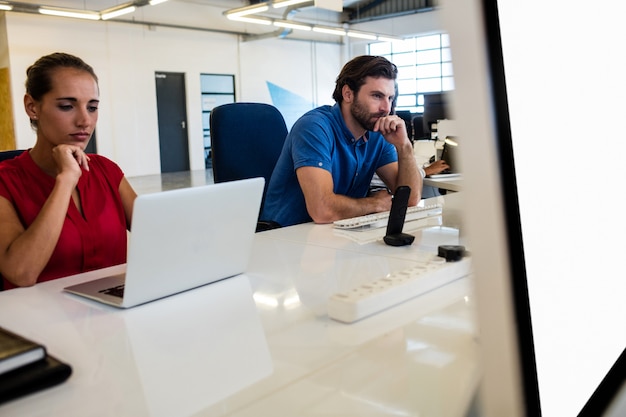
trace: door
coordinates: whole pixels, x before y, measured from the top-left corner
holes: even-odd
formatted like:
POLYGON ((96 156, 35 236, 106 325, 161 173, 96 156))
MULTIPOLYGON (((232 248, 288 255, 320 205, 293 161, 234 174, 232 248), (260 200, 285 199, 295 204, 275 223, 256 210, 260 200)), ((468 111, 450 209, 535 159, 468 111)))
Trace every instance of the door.
POLYGON ((188 171, 190 167, 187 128, 185 81, 183 73, 155 72, 157 101, 161 173, 169 172, 188 171))

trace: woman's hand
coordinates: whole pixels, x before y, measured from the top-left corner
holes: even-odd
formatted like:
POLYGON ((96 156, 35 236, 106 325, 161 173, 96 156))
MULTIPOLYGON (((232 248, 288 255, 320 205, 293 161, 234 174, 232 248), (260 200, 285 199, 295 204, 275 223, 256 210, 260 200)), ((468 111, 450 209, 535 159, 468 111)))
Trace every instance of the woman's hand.
POLYGON ((73 145, 62 144, 55 147, 52 151, 53 158, 56 164, 57 170, 57 176, 68 174, 69 177, 73 178, 76 184, 82 173, 82 169, 89 171, 89 158, 81 148, 73 145))

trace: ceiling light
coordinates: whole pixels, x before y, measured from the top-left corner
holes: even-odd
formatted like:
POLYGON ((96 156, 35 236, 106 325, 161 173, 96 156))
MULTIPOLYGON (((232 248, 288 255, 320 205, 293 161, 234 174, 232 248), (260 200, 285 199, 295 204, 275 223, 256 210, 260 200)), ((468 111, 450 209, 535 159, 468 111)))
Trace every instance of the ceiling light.
POLYGON ((153 6, 156 5, 163 3, 169 0, 150 0, 149 3, 149 4, 153 6))
POLYGON ((259 4, 257 5, 248 6, 234 9, 227 10, 224 14, 230 19, 232 19, 232 17, 236 17, 243 16, 251 14, 260 13, 268 10, 269 8, 267 4, 259 4))
POLYGON ((303 3, 312 2, 312 0, 287 0, 283 1, 273 2, 273 8, 280 8, 289 6, 303 3))
POLYGON ((121 16, 122 15, 134 12, 136 9, 136 7, 131 5, 132 6, 127 6, 109 11, 105 11, 101 12, 101 16, 102 20, 106 20, 121 16))
POLYGON ((342 36, 346 36, 346 32, 344 29, 338 28, 323 27, 319 26, 314 26, 313 29, 314 32, 330 34, 342 36))
POLYGON ((92 20, 99 20, 101 16, 97 13, 93 12, 88 12, 74 11, 52 8, 45 7, 41 7, 37 10, 40 14, 56 16, 76 18, 92 20))
POLYGON ((369 33, 360 32, 348 31, 347 34, 350 37, 365 39, 371 40, 375 40, 377 39, 376 35, 369 33))
POLYGON ((388 36, 389 35, 378 35, 377 38, 377 40, 387 42, 392 42, 404 40, 404 38, 388 36))
MULTIPOLYGON (((380 35, 371 32, 351 31, 346 32, 346 30, 340 27, 324 26, 313 25, 304 23, 299 23, 292 20, 279 20, 258 16, 250 16, 250 15, 263 12, 268 10, 270 1, 262 3, 228 10, 223 13, 228 19, 232 20, 265 25, 273 24, 274 26, 305 31, 311 31, 341 36, 347 36, 375 41, 388 41, 401 40, 402 38, 395 39, 392 36, 380 35)), ((271 2, 272 6, 276 8, 306 3, 313 3, 317 8, 317 0, 282 0, 271 2)))
POLYGON ((311 31, 312 27, 309 25, 301 24, 285 21, 274 21, 274 26, 275 26, 294 29, 298 30, 311 31))
POLYGON ((0 10, 9 11, 13 9, 13 6, 9 4, 0 4, 0 10))
POLYGON ((228 16, 228 20, 238 21, 257 24, 266 25, 271 25, 273 21, 271 19, 260 17, 237 16, 228 16))

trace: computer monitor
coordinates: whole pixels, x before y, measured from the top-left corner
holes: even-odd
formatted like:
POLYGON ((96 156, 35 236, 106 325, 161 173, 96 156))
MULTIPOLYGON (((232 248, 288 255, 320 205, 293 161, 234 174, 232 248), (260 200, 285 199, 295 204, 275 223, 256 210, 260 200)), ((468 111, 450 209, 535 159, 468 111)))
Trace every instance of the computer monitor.
POLYGON ((623 138, 622 103, 626 94, 625 67, 618 42, 626 37, 626 26, 621 22, 626 6, 620 2, 603 2, 591 7, 580 7, 568 0, 550 0, 537 6, 527 2, 487 0, 445 0, 441 6, 443 21, 450 38, 456 90, 449 96, 460 136, 465 145, 459 152, 463 160, 465 212, 462 233, 466 233, 473 259, 479 347, 482 353, 482 378, 479 395, 479 415, 487 417, 543 416, 550 417, 626 415, 613 395, 623 386, 626 364, 623 354, 626 343, 625 264, 621 255, 626 229, 626 219, 621 205, 624 176, 621 163, 606 159, 606 148, 619 158, 626 153, 626 142, 623 138), (597 127, 591 138, 587 129, 580 129, 581 118, 597 127))
POLYGON ((410 111, 406 110, 399 110, 395 112, 397 116, 403 119, 405 123, 407 130, 408 135, 410 140, 412 141, 416 139, 414 135, 412 121, 413 115, 410 111))
POLYGON ((442 93, 430 93, 424 94, 424 104, 423 119, 424 132, 430 137, 432 130, 432 125, 438 123, 436 121, 450 118, 449 113, 446 93, 440 92, 442 93))

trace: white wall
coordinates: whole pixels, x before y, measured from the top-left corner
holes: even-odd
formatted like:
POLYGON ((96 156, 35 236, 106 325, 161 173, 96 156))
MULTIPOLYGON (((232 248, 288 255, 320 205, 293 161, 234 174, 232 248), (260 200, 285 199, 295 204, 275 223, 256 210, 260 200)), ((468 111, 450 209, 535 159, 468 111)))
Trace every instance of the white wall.
MULTIPOLYGON (((240 101, 272 102, 266 85, 268 81, 281 87, 313 103, 312 105, 333 104, 332 95, 336 77, 344 62, 341 58, 341 51, 343 46, 330 44, 302 41, 279 39, 274 38, 261 41, 242 42, 239 47, 241 68, 240 72, 241 90, 240 101)), ((289 126, 294 115, 289 114, 290 109, 280 108, 289 126)), ((303 109, 297 109, 300 113, 303 109)))
POLYGON ((26 68, 42 55, 57 51, 62 51, 78 55, 95 68, 101 91, 100 117, 97 130, 98 152, 116 161, 129 176, 160 173, 157 109, 154 77, 155 71, 181 72, 186 74, 188 128, 191 169, 204 169, 204 158, 201 110, 200 73, 235 74, 238 101, 255 101, 272 103, 265 81, 270 81, 316 102, 316 97, 321 96, 318 85, 323 91, 334 84, 334 78, 341 67, 340 57, 341 45, 336 45, 275 39, 260 40, 241 43, 236 35, 157 27, 154 31, 144 26, 112 22, 93 22, 9 12, 6 16, 13 106, 15 110, 17 148, 26 148, 34 145, 35 135, 23 110, 24 81, 26 68), (325 71, 317 71, 322 65, 325 71))
MULTIPOLYGON (((26 68, 42 55, 57 51, 64 51, 81 57, 97 71, 101 93, 100 117, 97 130, 98 152, 116 161, 129 176, 160 173, 157 109, 154 76, 156 71, 178 72, 186 74, 188 128, 191 169, 204 169, 204 160, 200 84, 200 73, 235 74, 237 101, 272 102, 266 83, 271 82, 311 101, 314 105, 331 104, 335 79, 343 64, 351 57, 365 52, 366 43, 330 44, 272 38, 243 42, 236 35, 190 30, 147 26, 113 22, 95 22, 11 12, 5 14, 12 95, 14 110, 17 148, 28 148, 34 144, 35 135, 23 110, 24 81, 26 68)), ((413 34, 438 30, 436 11, 358 25, 362 30, 379 30, 387 34, 413 34)))

